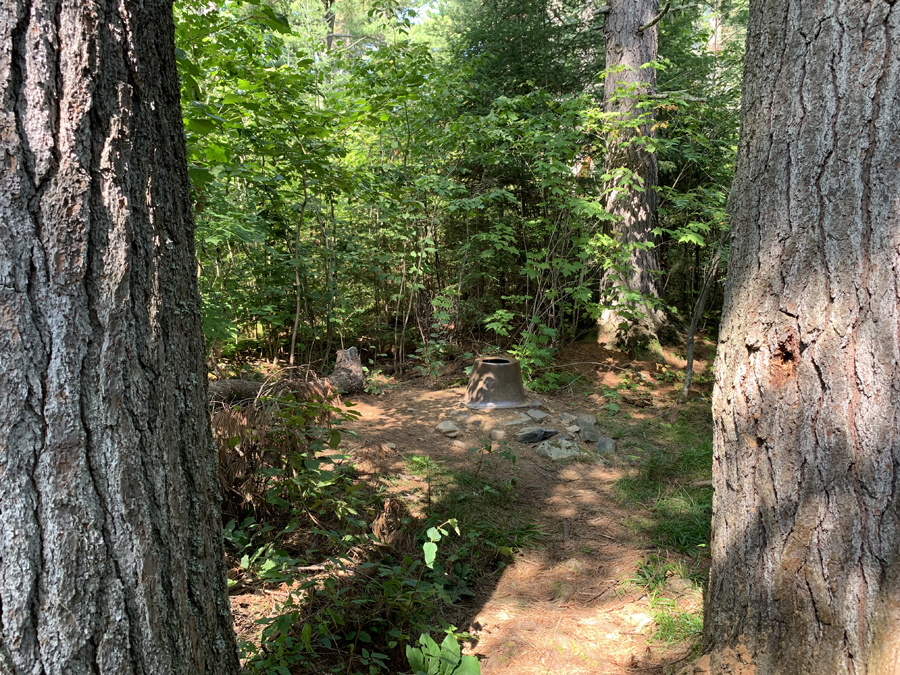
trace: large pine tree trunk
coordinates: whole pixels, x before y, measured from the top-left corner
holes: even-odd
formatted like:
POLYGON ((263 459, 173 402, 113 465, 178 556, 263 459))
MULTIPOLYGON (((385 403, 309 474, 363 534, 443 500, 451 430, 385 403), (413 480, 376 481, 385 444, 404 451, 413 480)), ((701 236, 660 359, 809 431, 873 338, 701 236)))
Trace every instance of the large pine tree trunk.
POLYGON ((175 65, 171 1, 165 0, 4 0, 0 5, 0 673, 19 675, 229 675, 238 669, 225 580, 214 454, 211 448, 188 180, 175 65))
MULTIPOLYGON (((612 299, 615 304, 629 304, 623 296, 629 292, 639 292, 644 298, 658 299, 659 295, 656 279, 659 265, 653 230, 656 226, 658 171, 656 154, 649 152, 636 136, 647 138, 653 134, 650 116, 635 105, 641 95, 655 94, 656 88, 655 68, 642 66, 658 59, 657 25, 651 25, 660 11, 659 0, 611 0, 605 22, 606 50, 606 67, 612 70, 605 79, 605 109, 621 122, 641 118, 637 131, 623 127, 609 143, 606 171, 613 172, 623 167, 632 172, 640 190, 626 185, 613 189, 607 200, 606 210, 617 217, 616 238, 627 252, 622 269, 605 277, 604 285, 619 289, 612 299)), ((649 304, 638 303, 637 309, 646 316, 641 325, 653 335, 663 322, 663 315, 649 304)), ((623 315, 615 310, 608 310, 600 319, 601 335, 607 338, 615 334, 623 315)))
POLYGON ((712 673, 888 674, 900 668, 900 272, 900 8, 883 1, 836 0, 826 5, 790 0, 753 1, 748 31, 739 156, 731 204, 733 234, 714 397, 715 434, 712 569, 705 618, 705 649, 711 651, 712 673))

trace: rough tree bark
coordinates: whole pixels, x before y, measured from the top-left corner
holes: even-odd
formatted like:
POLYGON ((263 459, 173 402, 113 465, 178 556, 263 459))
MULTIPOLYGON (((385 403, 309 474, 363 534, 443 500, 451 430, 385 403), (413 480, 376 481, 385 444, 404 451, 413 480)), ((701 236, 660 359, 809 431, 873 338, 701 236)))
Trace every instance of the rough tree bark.
MULTIPOLYGON (((606 210, 618 218, 615 228, 617 238, 627 253, 620 270, 607 276, 604 281, 605 286, 618 289, 613 298, 613 305, 629 304, 624 295, 628 292, 639 292, 644 298, 657 299, 659 295, 656 280, 659 264, 653 231, 656 226, 658 171, 656 154, 646 151, 644 144, 634 141, 637 134, 645 138, 653 136, 652 120, 646 116, 635 132, 624 127, 610 143, 606 164, 607 172, 625 168, 632 172, 641 189, 626 186, 614 188, 607 199, 606 210)), ((655 68, 642 66, 658 59, 658 21, 661 17, 659 0, 610 0, 605 21, 606 67, 613 70, 605 79, 606 112, 616 114, 617 119, 627 121, 641 116, 642 112, 636 105, 638 96, 656 93, 655 68)), ((653 337, 664 321, 664 315, 647 303, 639 303, 637 309, 646 316, 641 322, 642 329, 653 337)), ((623 317, 615 308, 604 312, 599 322, 601 336, 607 340, 614 336, 623 317)))
POLYGON ((6 0, 0 4, 0 406, 0 673, 16 675, 229 675, 239 670, 225 579, 214 451, 211 447, 188 179, 174 53, 174 31, 171 0, 6 0))
POLYGON ((714 499, 712 563, 703 637, 713 673, 812 673, 869 675, 897 673, 900 656, 900 250, 900 8, 888 2, 763 0, 750 3, 739 153, 731 204, 733 234, 714 397, 714 499))

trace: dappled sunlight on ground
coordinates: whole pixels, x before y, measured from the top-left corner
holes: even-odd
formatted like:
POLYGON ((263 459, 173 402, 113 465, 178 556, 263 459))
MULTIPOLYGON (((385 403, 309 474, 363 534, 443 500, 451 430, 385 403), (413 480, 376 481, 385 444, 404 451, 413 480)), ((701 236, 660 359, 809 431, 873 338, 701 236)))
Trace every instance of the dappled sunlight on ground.
MULTIPOLYGON (((531 524, 526 544, 510 559, 505 552, 471 567, 479 569, 470 587, 475 596, 444 609, 440 618, 470 635, 464 650, 479 657, 483 674, 557 675, 646 673, 668 675, 687 663, 688 637, 669 645, 654 637, 661 606, 696 617, 702 608, 701 579, 703 560, 650 546, 648 528, 654 515, 619 498, 616 482, 629 475, 653 452, 677 443, 678 433, 695 426, 709 428, 708 383, 701 377, 688 407, 674 405, 682 382, 665 369, 679 364, 679 355, 666 351, 667 365, 627 361, 623 355, 591 343, 566 347, 559 362, 572 364, 573 382, 553 395, 527 394, 546 418, 523 421, 527 409, 471 410, 462 405, 461 363, 453 364, 442 389, 440 379, 412 378, 388 384, 380 395, 361 394, 344 401, 360 418, 342 423, 342 446, 357 468, 359 478, 388 502, 399 501, 410 530, 449 499, 468 515, 475 504, 495 527, 505 527, 511 514, 531 524), (595 414, 600 435, 617 440, 616 454, 600 456, 582 442, 585 458, 555 462, 536 454, 534 446, 516 442, 515 433, 524 426, 542 426, 566 433, 565 415, 595 414), (664 567, 660 584, 652 590, 635 575, 648 560, 664 567), (435 429, 440 422, 453 422, 459 432, 449 436, 435 429), (484 493, 486 477, 491 486, 508 486, 489 500, 484 493), (543 534, 535 542, 535 527, 543 534)), ((257 639, 261 628, 253 620, 271 615, 287 595, 287 587, 259 586, 252 593, 236 588, 232 600, 238 634, 245 639, 257 639)), ((385 544, 394 552, 410 551, 422 545, 395 523, 393 532, 406 540, 385 544)), ((712 361, 710 343, 697 350, 706 359, 696 364, 699 373, 712 361)))
MULTIPOLYGON (((425 457, 455 469, 473 470, 480 454, 474 450, 490 444, 490 429, 505 430, 504 446, 516 455, 515 466, 499 461, 493 453, 488 460, 492 478, 515 475, 519 481, 515 489, 516 505, 530 512, 545 535, 538 547, 522 553, 461 613, 467 624, 457 626, 473 635, 466 650, 480 657, 483 673, 547 674, 664 673, 684 655, 683 647, 668 648, 647 638, 653 631, 651 600, 640 587, 631 588, 622 581, 633 573, 639 562, 656 549, 646 549, 646 540, 634 525, 647 517, 615 500, 613 485, 628 469, 627 463, 614 462, 610 467, 596 462, 555 463, 535 455, 533 448, 514 441, 515 427, 503 423, 523 413, 519 410, 470 411, 461 406, 463 387, 433 391, 423 382, 403 384, 378 396, 360 396, 353 402, 361 418, 346 426, 359 436, 348 443, 362 472, 381 477, 391 489, 408 496, 416 494, 423 509, 428 500, 428 488, 410 468, 410 457, 425 457), (434 429, 444 419, 457 423, 460 434, 450 439, 434 429)), ((536 396, 548 418, 534 423, 562 430, 559 413, 597 413, 602 434, 618 432, 620 446, 631 452, 648 439, 641 437, 641 421, 658 418, 666 412, 658 406, 630 409, 630 424, 637 427, 634 437, 606 425, 602 408, 609 400, 595 393, 579 396, 536 396)), ((682 594, 678 607, 697 611, 701 604, 700 591, 695 589, 682 594)), ((669 398, 677 394, 673 385, 664 393, 669 398)), ((621 381, 613 374, 609 385, 621 381)))

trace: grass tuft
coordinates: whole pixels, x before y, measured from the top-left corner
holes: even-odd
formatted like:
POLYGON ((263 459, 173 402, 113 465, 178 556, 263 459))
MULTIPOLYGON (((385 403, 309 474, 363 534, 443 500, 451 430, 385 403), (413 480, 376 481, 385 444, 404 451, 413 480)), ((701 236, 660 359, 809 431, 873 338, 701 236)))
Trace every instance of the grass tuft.
POLYGON ((653 639, 670 645, 690 642, 693 649, 699 649, 699 642, 702 634, 703 622, 702 615, 698 612, 675 612, 664 610, 653 615, 658 628, 653 635, 653 639))

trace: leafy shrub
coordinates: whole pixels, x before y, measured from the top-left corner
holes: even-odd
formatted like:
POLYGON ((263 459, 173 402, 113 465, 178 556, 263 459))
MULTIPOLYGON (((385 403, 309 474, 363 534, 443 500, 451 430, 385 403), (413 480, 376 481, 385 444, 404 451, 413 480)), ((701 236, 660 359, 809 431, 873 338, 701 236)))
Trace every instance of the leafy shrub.
MULTIPOLYGON (((517 521, 509 526, 497 514, 515 482, 493 482, 466 472, 454 474, 435 461, 409 461, 436 486, 431 512, 423 521, 412 518, 401 502, 363 484, 347 456, 340 452, 340 432, 331 425, 342 420, 338 413, 324 424, 317 424, 322 402, 285 402, 270 418, 266 439, 281 439, 282 454, 263 448, 267 463, 259 469, 267 507, 226 523, 224 534, 232 566, 229 583, 233 592, 246 585, 284 584, 288 594, 271 615, 259 621, 262 628, 259 639, 241 641, 240 648, 249 675, 273 675, 334 672, 356 675, 397 672, 414 637, 446 629, 440 618, 442 609, 474 595, 475 580, 502 565, 515 548, 532 543, 538 535, 533 526, 517 521), (287 444, 288 438, 301 439, 303 443, 287 444), (457 513, 466 521, 462 528, 457 513)), ((471 659, 461 657, 453 670, 433 672, 473 673, 471 659)), ((454 653, 446 639, 437 662, 428 661, 425 672, 454 653)), ((414 649, 430 649, 427 640, 414 649)))
POLYGON ((452 634, 448 633, 440 646, 427 634, 420 635, 419 646, 407 645, 406 654, 410 665, 415 675, 480 675, 480 664, 475 656, 462 655, 457 639, 452 634))

